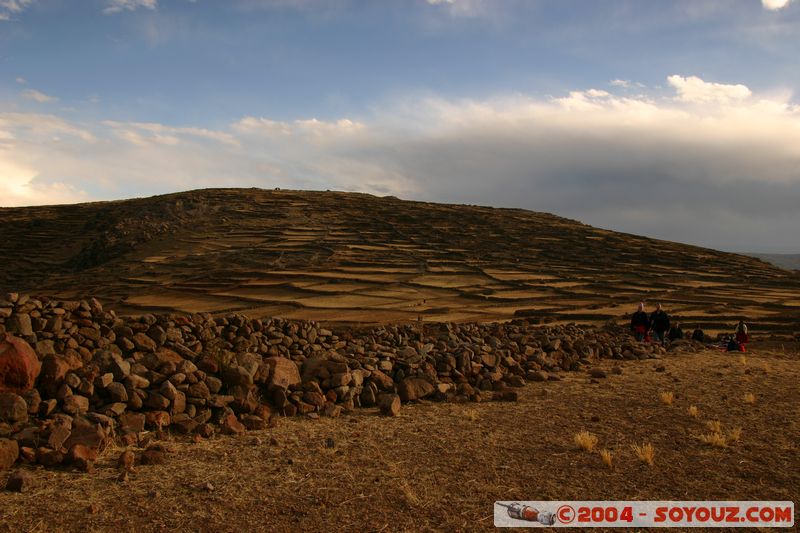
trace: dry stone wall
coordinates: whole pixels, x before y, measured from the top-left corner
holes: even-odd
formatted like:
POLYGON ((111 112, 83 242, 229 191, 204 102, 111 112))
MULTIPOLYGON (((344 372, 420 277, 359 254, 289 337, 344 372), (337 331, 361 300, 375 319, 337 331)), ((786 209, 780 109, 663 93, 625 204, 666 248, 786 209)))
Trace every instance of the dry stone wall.
MULTIPOLYGON (((70 463, 89 470, 98 452, 113 438, 125 445, 141 445, 144 436, 166 430, 205 439, 217 433, 236 434, 265 428, 279 416, 336 417, 357 407, 378 407, 382 414, 396 415, 404 402, 423 400, 464 402, 517 399, 516 389, 531 381, 559 380, 562 372, 589 369, 598 358, 634 359, 659 357, 665 353, 663 347, 634 343, 619 327, 585 328, 574 325, 539 327, 522 320, 492 324, 412 324, 334 331, 312 321, 249 318, 235 313, 229 316, 158 314, 122 318, 95 300, 61 301, 10 293, 0 300, 0 470, 18 460, 51 466, 70 463)), ((682 343, 683 349, 695 349, 691 343, 682 343)))

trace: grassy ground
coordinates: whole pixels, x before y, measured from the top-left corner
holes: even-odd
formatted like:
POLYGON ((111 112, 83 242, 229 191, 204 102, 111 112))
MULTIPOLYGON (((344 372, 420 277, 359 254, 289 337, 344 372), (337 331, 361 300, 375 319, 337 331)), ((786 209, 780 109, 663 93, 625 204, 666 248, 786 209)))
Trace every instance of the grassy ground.
MULTIPOLYGON (((699 354, 671 356, 661 361, 625 362, 622 373, 592 384, 586 374, 571 373, 561 382, 527 383, 517 403, 407 405, 397 418, 383 418, 368 409, 337 419, 283 419, 277 427, 241 437, 219 437, 196 445, 182 439, 167 443, 174 451, 163 466, 139 466, 126 482, 118 482, 114 465, 119 449, 106 452, 93 474, 35 469, 36 487, 25 494, 0 492, 0 531, 403 531, 476 531, 492 529, 494 500, 720 499, 800 501, 800 359, 796 353, 758 351, 741 356, 712 351, 699 354), (718 448, 702 442, 698 436, 711 434, 707 421, 720 421, 724 437, 741 428, 740 440, 718 448), (597 451, 590 453, 576 448, 573 436, 584 429, 598 436, 597 451), (640 462, 630 445, 651 443, 655 450, 653 466, 640 462), (612 452, 612 468, 604 464, 597 452, 600 448, 612 452), (698 409, 696 419, 688 413, 692 404, 698 409)), ((8 472, 0 474, 3 485, 8 472)))

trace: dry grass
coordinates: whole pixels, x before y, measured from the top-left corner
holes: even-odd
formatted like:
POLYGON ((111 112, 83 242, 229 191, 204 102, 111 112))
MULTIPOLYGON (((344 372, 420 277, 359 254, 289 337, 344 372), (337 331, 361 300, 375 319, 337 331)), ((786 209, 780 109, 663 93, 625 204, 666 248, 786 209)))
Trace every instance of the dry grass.
POLYGON ((464 417, 471 422, 475 422, 479 419, 478 411, 473 408, 469 408, 471 409, 466 409, 464 412, 464 417))
POLYGON ((756 398, 754 394, 750 393, 744 393, 743 398, 744 402, 748 404, 755 404, 756 400, 756 398))
POLYGON ((741 427, 737 427, 732 429, 729 431, 728 436, 729 441, 736 443, 740 441, 742 433, 742 429, 741 427))
POLYGON ((766 361, 764 361, 762 365, 762 368, 763 372, 768 374, 771 373, 772 369, 771 365, 766 361))
POLYGON ((739 360, 740 364, 745 365, 747 365, 747 357, 743 354, 739 356, 739 360))
POLYGON ((693 405, 689 406, 688 411, 689 416, 693 418, 697 418, 698 416, 698 410, 697 406, 693 405))
POLYGON ((707 434, 701 434, 698 438, 704 443, 716 447, 727 447, 728 443, 727 438, 721 433, 716 432, 712 432, 707 434))
POLYGON ((640 446, 636 444, 631 445, 632 450, 634 451, 637 456, 639 460, 651 466, 654 464, 655 449, 651 443, 645 443, 640 446))
POLYGON ((607 449, 603 449, 598 452, 603 463, 609 468, 613 468, 613 456, 612 452, 607 449))
POLYGON ((661 402, 665 405, 670 406, 673 404, 674 398, 674 393, 671 391, 667 392, 661 392, 659 395, 661 402))
POLYGON ((714 420, 712 421, 708 421, 707 420, 706 425, 712 433, 715 433, 722 434, 722 423, 718 420, 714 420))
POLYGON ((580 431, 574 435, 574 442, 578 448, 588 452, 592 452, 596 446, 598 442, 598 437, 595 435, 587 431, 580 431))

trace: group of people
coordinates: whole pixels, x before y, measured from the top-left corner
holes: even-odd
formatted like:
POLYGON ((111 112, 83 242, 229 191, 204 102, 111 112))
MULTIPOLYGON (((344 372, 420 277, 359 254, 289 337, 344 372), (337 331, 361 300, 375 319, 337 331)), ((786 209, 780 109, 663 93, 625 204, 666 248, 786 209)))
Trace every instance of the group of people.
MULTIPOLYGON (((637 310, 632 316, 630 326, 632 335, 640 342, 649 342, 654 341, 663 344, 685 338, 684 333, 679 323, 672 324, 668 315, 663 309, 660 303, 656 303, 656 309, 649 316, 645 310, 645 304, 641 301, 637 310)), ((745 346, 749 339, 746 325, 741 320, 736 327, 734 334, 727 343, 726 350, 731 351, 745 351, 745 346)), ((706 336, 698 324, 691 335, 691 341, 706 342, 706 336)))

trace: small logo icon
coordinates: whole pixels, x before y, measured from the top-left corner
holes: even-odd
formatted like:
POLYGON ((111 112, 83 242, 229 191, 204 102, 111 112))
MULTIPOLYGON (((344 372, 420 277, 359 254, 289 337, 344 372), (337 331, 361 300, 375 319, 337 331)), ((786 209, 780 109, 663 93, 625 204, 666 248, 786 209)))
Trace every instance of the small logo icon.
POLYGON ((561 505, 557 511, 556 515, 560 523, 567 524, 571 523, 575 518, 576 514, 574 508, 568 505, 561 505))
POLYGON ((546 511, 540 511, 537 509, 530 506, 520 504, 519 502, 514 502, 510 504, 496 503, 498 505, 507 509, 508 516, 514 519, 532 522, 537 522, 541 524, 549 526, 554 525, 555 521, 555 516, 553 513, 546 511))

